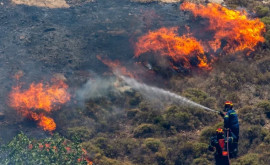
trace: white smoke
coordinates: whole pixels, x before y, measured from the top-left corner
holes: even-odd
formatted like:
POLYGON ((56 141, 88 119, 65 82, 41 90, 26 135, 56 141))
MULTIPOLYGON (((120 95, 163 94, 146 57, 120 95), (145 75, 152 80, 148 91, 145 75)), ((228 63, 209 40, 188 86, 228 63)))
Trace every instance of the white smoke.
POLYGON ((188 99, 184 97, 171 92, 163 89, 147 85, 139 82, 134 79, 126 77, 122 75, 117 74, 117 76, 121 78, 123 80, 130 86, 141 93, 144 96, 150 98, 156 97, 157 98, 162 102, 165 101, 170 101, 182 104, 185 104, 200 108, 202 108, 202 109, 214 112, 219 112, 199 104, 188 99))
POLYGON ((81 87, 81 88, 76 91, 76 95, 78 100, 83 101, 87 100, 88 99, 100 98, 105 96, 108 95, 111 90, 113 90, 113 85, 115 81, 115 78, 107 78, 98 77, 90 79, 81 87))

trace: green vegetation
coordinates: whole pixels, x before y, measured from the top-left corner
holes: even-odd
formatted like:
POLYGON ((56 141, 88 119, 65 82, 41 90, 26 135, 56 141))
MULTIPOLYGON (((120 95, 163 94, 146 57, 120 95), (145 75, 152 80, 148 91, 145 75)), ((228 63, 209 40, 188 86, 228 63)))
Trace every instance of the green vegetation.
POLYGON ((19 164, 59 164, 65 164, 69 165, 78 164, 88 164, 84 156, 85 154, 82 149, 81 145, 72 142, 62 137, 57 134, 49 138, 42 140, 34 140, 30 139, 25 135, 21 133, 16 136, 10 143, 5 146, 1 147, 0 152, 0 165, 19 164))

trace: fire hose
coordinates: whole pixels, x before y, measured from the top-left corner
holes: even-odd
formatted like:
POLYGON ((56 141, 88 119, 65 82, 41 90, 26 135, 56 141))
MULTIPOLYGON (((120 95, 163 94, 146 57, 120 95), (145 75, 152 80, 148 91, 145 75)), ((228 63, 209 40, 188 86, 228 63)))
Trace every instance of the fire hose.
POLYGON ((230 155, 229 148, 229 137, 228 139, 229 135, 229 129, 226 130, 227 134, 226 132, 227 136, 226 139, 227 137, 227 147, 228 157, 228 161, 229 165, 230 165, 230 158, 229 153, 230 155))

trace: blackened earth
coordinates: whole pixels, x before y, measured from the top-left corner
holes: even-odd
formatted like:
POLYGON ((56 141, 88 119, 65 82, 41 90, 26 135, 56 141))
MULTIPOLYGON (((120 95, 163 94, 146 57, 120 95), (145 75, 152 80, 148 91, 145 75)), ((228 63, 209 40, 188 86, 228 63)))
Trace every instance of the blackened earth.
POLYGON ((133 46, 137 38, 150 30, 154 30, 163 27, 170 27, 177 26, 184 30, 187 24, 188 16, 179 10, 179 3, 172 4, 156 3, 146 3, 146 4, 131 2, 128 0, 96 0, 96 2, 84 3, 64 9, 52 9, 21 5, 14 5, 10 1, 4 0, 0 8, 0 91, 0 112, 4 112, 5 118, 0 121, 0 137, 5 141, 9 140, 20 131, 24 131, 28 134, 36 137, 45 136, 45 133, 32 122, 28 120, 20 118, 13 109, 8 106, 8 95, 12 87, 16 82, 13 77, 18 71, 23 71, 24 75, 20 81, 25 82, 26 87, 32 82, 38 82, 45 79, 50 79, 53 74, 60 73, 66 77, 67 81, 71 88, 80 87, 89 77, 89 71, 100 74, 109 69, 95 57, 98 55, 102 55, 114 60, 119 60, 124 63, 134 63, 133 46))

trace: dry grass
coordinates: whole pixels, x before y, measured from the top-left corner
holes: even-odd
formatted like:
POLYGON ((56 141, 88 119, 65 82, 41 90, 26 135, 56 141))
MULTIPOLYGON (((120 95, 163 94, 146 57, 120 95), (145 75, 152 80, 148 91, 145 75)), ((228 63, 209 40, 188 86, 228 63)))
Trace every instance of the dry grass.
POLYGON ((222 4, 224 1, 225 0, 208 0, 209 2, 214 3, 222 4))
POLYGON ((11 1, 15 4, 21 4, 25 5, 41 7, 54 8, 66 8, 70 7, 66 2, 65 0, 13 0, 11 1))
MULTIPOLYGON (((132 0, 130 1, 137 2, 146 3, 155 2, 170 3, 174 3, 184 1, 182 0, 132 0)), ((214 3, 222 4, 224 1, 225 0, 208 0, 209 2, 214 3)), ((203 3, 206 1, 204 0, 185 0, 187 1, 195 3, 203 3)))
POLYGON ((79 6, 83 5, 87 3, 94 2, 94 0, 66 0, 67 3, 71 6, 79 6))
POLYGON ((144 3, 157 2, 170 3, 174 3, 182 1, 183 0, 132 0, 130 1, 144 3))

